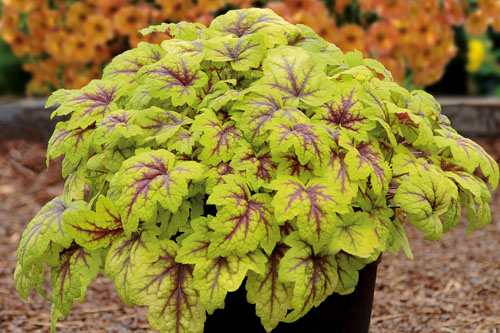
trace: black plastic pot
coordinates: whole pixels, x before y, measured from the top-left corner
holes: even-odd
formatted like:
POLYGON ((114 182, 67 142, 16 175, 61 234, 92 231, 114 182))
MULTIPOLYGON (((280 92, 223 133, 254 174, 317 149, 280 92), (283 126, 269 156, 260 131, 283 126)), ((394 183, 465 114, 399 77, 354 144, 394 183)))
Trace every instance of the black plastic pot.
MULTIPOLYGON (((278 333, 304 332, 325 333, 368 333, 375 287, 377 269, 380 259, 368 265, 359 272, 359 281, 354 292, 343 296, 335 293, 328 297, 319 307, 311 309, 306 316, 293 323, 281 323, 272 331, 278 333)), ((227 295, 225 309, 215 311, 213 315, 207 316, 205 327, 205 333, 246 332, 258 333, 265 331, 255 313, 255 305, 248 303, 246 299, 246 291, 243 285, 240 289, 227 295)))

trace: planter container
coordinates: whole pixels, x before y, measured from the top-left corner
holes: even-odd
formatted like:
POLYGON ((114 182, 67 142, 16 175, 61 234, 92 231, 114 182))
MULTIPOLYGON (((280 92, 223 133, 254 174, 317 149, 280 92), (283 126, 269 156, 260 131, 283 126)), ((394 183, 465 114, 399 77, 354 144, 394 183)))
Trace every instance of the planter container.
MULTIPOLYGON (((313 308, 303 317, 293 323, 281 323, 271 332, 276 333, 305 332, 324 333, 367 333, 369 329, 375 286, 377 267, 380 261, 380 259, 369 264, 359 272, 359 281, 353 293, 346 295, 332 294, 317 308, 313 308)), ((227 295, 225 303, 225 309, 215 311, 213 315, 207 316, 204 333, 249 332, 255 333, 266 332, 260 323, 260 319, 255 314, 255 305, 247 303, 246 296, 246 291, 243 284, 240 289, 227 295)))

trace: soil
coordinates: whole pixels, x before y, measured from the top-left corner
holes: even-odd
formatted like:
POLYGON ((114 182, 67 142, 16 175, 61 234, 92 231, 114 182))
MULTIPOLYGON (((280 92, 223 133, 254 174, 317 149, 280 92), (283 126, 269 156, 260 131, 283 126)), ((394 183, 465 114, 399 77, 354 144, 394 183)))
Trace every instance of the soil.
MULTIPOLYGON (((445 234, 439 242, 424 241, 422 234, 407 226, 408 237, 415 257, 413 261, 407 260, 401 252, 397 257, 386 253, 379 267, 370 332, 478 332, 491 333, 500 331, 500 190, 493 193, 492 206, 492 223, 469 236, 465 236, 467 221, 462 221, 452 232, 445 234)), ((62 193, 64 183, 60 177, 60 163, 53 163, 47 172, 45 165, 45 144, 21 141, 2 141, 0 148, 0 332, 48 332, 50 325, 50 303, 32 291, 29 304, 16 293, 13 278, 16 260, 16 251, 23 229, 45 202, 62 193)), ((117 296, 112 283, 106 277, 100 276, 90 286, 85 304, 76 303, 69 317, 58 322, 58 332, 149 332, 147 320, 147 310, 143 308, 126 308, 117 296)), ((500 139, 478 139, 482 146, 499 161, 500 155, 500 139)))

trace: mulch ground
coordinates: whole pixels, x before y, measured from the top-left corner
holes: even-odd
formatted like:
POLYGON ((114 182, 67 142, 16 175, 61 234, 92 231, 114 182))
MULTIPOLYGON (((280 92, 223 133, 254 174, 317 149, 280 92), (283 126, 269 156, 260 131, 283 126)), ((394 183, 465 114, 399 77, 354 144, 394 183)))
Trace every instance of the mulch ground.
MULTIPOLYGON (((385 254, 379 268, 370 332, 473 332, 500 333, 500 191, 496 190, 492 203, 492 224, 465 237, 466 222, 462 221, 452 232, 445 234, 439 242, 423 241, 422 234, 411 228, 406 228, 415 258, 412 262, 401 255, 385 254)), ((43 204, 62 192, 63 184, 57 164, 46 172, 45 165, 45 148, 44 144, 19 141, 0 142, 0 332, 48 332, 50 325, 50 303, 32 291, 30 303, 26 302, 16 293, 13 278, 16 260, 16 251, 22 230, 43 204)), ((100 276, 90 287, 84 304, 76 303, 69 317, 58 322, 58 332, 149 332, 145 308, 127 308, 119 300, 110 281, 100 276)), ((499 160, 500 156, 500 140, 479 140, 484 147, 499 160)))

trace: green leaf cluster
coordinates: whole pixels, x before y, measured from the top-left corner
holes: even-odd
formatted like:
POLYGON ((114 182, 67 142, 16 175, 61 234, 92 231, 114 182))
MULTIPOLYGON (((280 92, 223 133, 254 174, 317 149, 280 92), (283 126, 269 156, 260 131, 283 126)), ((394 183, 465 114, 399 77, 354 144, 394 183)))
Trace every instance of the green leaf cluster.
POLYGON ((254 305, 265 329, 269 332, 281 322, 294 322, 334 292, 345 294, 352 292, 357 284, 358 271, 387 251, 397 253, 401 247, 409 258, 413 257, 402 225, 406 219, 429 240, 437 240, 460 221, 462 206, 467 210, 469 232, 490 222, 489 186, 496 188, 499 175, 498 165, 479 145, 455 132, 433 97, 420 90, 410 92, 394 83, 390 73, 379 63, 354 52, 344 54, 335 46, 324 41, 306 26, 289 24, 267 8, 231 11, 215 19, 209 27, 192 23, 164 24, 144 30, 165 32, 173 37, 159 46, 145 43, 116 57, 106 68, 102 79, 93 81, 80 90, 59 90, 50 97, 48 105, 59 105, 53 116, 67 115, 70 119, 58 124, 49 143, 47 161, 63 155, 63 175, 67 178, 64 194, 45 205, 26 228, 20 241, 15 279, 19 293, 26 298, 31 286, 53 302, 52 320, 68 315, 74 301, 83 301, 87 287, 100 271, 114 282, 118 294, 127 306, 147 306, 151 328, 166 332, 202 332, 206 315, 224 307, 226 294, 239 289, 246 278, 247 300, 254 305), (53 287, 46 290, 44 274, 48 267, 53 287))

